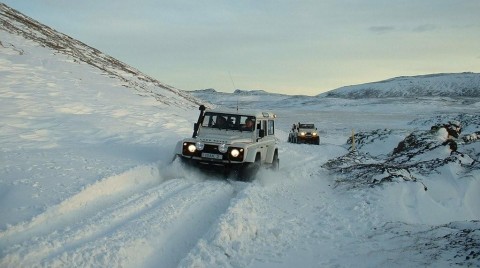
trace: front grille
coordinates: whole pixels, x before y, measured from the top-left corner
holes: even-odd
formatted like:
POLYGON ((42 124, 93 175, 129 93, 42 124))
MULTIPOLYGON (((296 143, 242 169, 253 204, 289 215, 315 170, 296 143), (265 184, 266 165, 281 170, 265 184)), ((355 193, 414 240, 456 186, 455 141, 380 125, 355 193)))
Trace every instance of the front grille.
POLYGON ((190 142, 183 146, 183 155, 187 157, 198 157, 204 159, 201 161, 214 162, 221 162, 226 160, 230 162, 231 161, 243 162, 244 154, 243 149, 236 148, 240 150, 240 152, 239 156, 235 158, 230 155, 230 150, 231 152, 232 147, 229 148, 228 152, 224 153, 219 152, 218 147, 218 145, 206 144, 205 144, 203 149, 202 151, 196 150, 195 152, 191 153, 187 149, 189 144, 195 144, 190 142), (222 159, 210 158, 206 157, 202 157, 202 153, 207 153, 211 154, 222 155, 222 159))
POLYGON ((215 145, 205 144, 203 151, 203 152, 210 153, 220 154, 220 152, 218 150, 218 145, 215 145))

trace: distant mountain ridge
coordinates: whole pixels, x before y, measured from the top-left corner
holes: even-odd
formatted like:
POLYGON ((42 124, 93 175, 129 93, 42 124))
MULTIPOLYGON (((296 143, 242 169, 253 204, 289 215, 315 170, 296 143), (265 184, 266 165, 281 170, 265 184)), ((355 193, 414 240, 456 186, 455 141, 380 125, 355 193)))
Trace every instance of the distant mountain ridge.
POLYGON ((252 106, 261 105, 264 107, 292 97, 293 96, 275 93, 270 93, 266 91, 262 90, 246 90, 236 89, 233 93, 219 92, 212 88, 207 89, 203 89, 191 91, 188 91, 191 95, 206 102, 210 104, 221 106, 234 109, 239 106, 252 108, 252 106))
POLYGON ((190 91, 188 91, 194 95, 207 94, 213 94, 234 95, 251 96, 272 95, 285 95, 283 94, 275 93, 271 93, 264 90, 247 90, 237 89, 232 93, 219 92, 212 88, 207 88, 209 89, 202 89, 190 91))
POLYGON ((325 93, 320 94, 317 96, 326 97, 331 97, 352 99, 375 98, 384 98, 401 97, 405 98, 426 97, 472 97, 476 98, 480 97, 480 74, 476 73, 467 72, 463 73, 445 73, 414 76, 403 76, 376 82, 342 87, 325 93))
POLYGON ((259 97, 264 96, 284 96, 284 99, 291 97, 297 99, 339 98, 350 99, 385 98, 406 98, 429 97, 449 97, 454 98, 458 97, 469 98, 480 98, 480 73, 465 72, 463 73, 444 73, 413 76, 402 76, 381 81, 349 86, 346 86, 313 96, 297 95, 288 95, 268 92, 264 90, 245 90, 237 89, 232 93, 219 92, 212 88, 190 91, 191 94, 202 99, 214 99, 219 97, 250 96, 255 96, 259 97))
MULTIPOLYGON (((83 62, 99 69, 109 76, 115 77, 121 80, 124 84, 124 86, 135 89, 141 95, 149 95, 154 97, 159 101, 169 105, 184 106, 195 106, 199 104, 199 100, 184 91, 165 84, 114 58, 67 35, 61 33, 9 7, 0 2, 0 29, 11 34, 21 36, 28 40, 32 40, 42 46, 50 48, 55 51, 72 57, 74 61, 83 62)), ((10 44, 4 44, 0 42, 0 46, 7 46, 10 44)))

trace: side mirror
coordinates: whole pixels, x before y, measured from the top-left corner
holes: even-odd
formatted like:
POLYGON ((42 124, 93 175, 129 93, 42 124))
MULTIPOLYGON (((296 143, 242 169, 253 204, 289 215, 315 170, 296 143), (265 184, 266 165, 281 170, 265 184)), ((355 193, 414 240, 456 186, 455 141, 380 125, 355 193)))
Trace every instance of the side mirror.
POLYGON ((262 138, 265 136, 265 130, 261 129, 260 131, 259 129, 259 137, 262 138))

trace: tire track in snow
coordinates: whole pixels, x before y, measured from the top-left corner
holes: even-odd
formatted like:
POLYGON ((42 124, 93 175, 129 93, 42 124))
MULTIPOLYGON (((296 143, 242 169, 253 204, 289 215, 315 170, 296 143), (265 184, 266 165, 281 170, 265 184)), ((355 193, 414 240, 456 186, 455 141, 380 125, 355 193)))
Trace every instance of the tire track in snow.
POLYGON ((87 187, 77 194, 55 206, 50 208, 43 213, 34 217, 31 221, 18 224, 10 227, 6 230, 0 233, 0 248, 5 248, 5 244, 20 243, 28 239, 33 236, 40 236, 57 230, 66 228, 83 218, 93 215, 103 208, 115 203, 130 196, 143 191, 161 183, 162 179, 158 167, 154 164, 150 165, 138 166, 123 173, 102 179, 87 187))
POLYGON ((103 266, 107 264, 115 266, 132 266, 136 267, 155 266, 160 263, 166 267, 174 267, 178 262, 190 249, 194 244, 206 231, 209 227, 228 206, 234 192, 233 186, 225 182, 213 181, 207 181, 194 184, 156 206, 133 221, 125 223, 121 228, 115 230, 100 239, 95 240, 71 251, 67 251, 57 258, 46 262, 47 266, 64 263, 73 263, 80 266, 103 266), (89 256, 88 260, 83 256, 89 256))
POLYGON ((226 212, 220 216, 216 223, 207 234, 203 237, 180 263, 179 267, 194 267, 198 266, 215 267, 261 267, 265 266, 290 267, 299 264, 291 261, 306 258, 316 258, 315 246, 319 244, 328 248, 336 244, 335 238, 345 236, 355 236, 355 229, 351 229, 350 222, 334 212, 338 209, 350 210, 334 203, 336 193, 331 189, 327 175, 320 166, 328 160, 328 155, 341 155, 347 150, 336 145, 324 144, 319 146, 309 145, 283 144, 280 153, 288 154, 288 161, 281 161, 280 171, 261 170, 256 180, 233 198, 226 212))
MULTIPOLYGON (((22 248, 12 255, 22 256, 25 261, 30 260, 39 262, 44 259, 48 259, 53 257, 64 251, 75 248, 94 240, 111 231, 121 227, 121 225, 134 219, 147 211, 152 207, 176 194, 190 185, 176 179, 176 181, 169 181, 153 189, 148 190, 143 194, 136 194, 113 206, 104 208, 92 217, 78 218, 78 221, 68 226, 53 230, 49 233, 42 236, 35 234, 31 236, 36 238, 25 241, 21 244, 22 248)), ((13 256, 6 256, 7 260, 13 256)))
POLYGON ((175 179, 166 182, 147 191, 142 195, 138 194, 112 207, 107 207, 94 216, 80 221, 62 230, 55 230, 45 236, 32 238, 21 245, 16 244, 8 249, 5 257, 0 261, 0 265, 29 266, 39 264, 47 266, 61 266, 66 264, 78 266, 130 266, 144 266, 144 262, 154 264, 159 262, 174 265, 184 256, 215 219, 226 210, 234 193, 233 187, 229 183, 216 181, 197 182, 175 179), (156 254, 159 250, 163 254, 156 254))

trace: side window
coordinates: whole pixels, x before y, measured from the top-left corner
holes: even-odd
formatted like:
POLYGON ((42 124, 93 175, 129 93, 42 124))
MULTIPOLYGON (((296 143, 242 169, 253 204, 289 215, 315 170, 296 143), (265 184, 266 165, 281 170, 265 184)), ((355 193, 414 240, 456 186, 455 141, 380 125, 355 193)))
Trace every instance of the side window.
POLYGON ((261 129, 262 131, 263 129, 264 135, 267 135, 266 128, 266 121, 264 120, 257 120, 257 126, 256 124, 257 133, 257 137, 259 134, 261 129))
POLYGON ((262 128, 264 131, 266 136, 267 134, 268 136, 267 129, 267 120, 262 120, 262 128))
POLYGON ((242 131, 253 131, 255 128, 255 117, 249 116, 244 116, 242 115, 240 119, 240 126, 242 131))
POLYGON ((274 135, 274 120, 268 120, 268 135, 274 135))
POLYGON ((257 126, 256 129, 258 130, 262 129, 262 120, 258 120, 257 122, 257 126))

